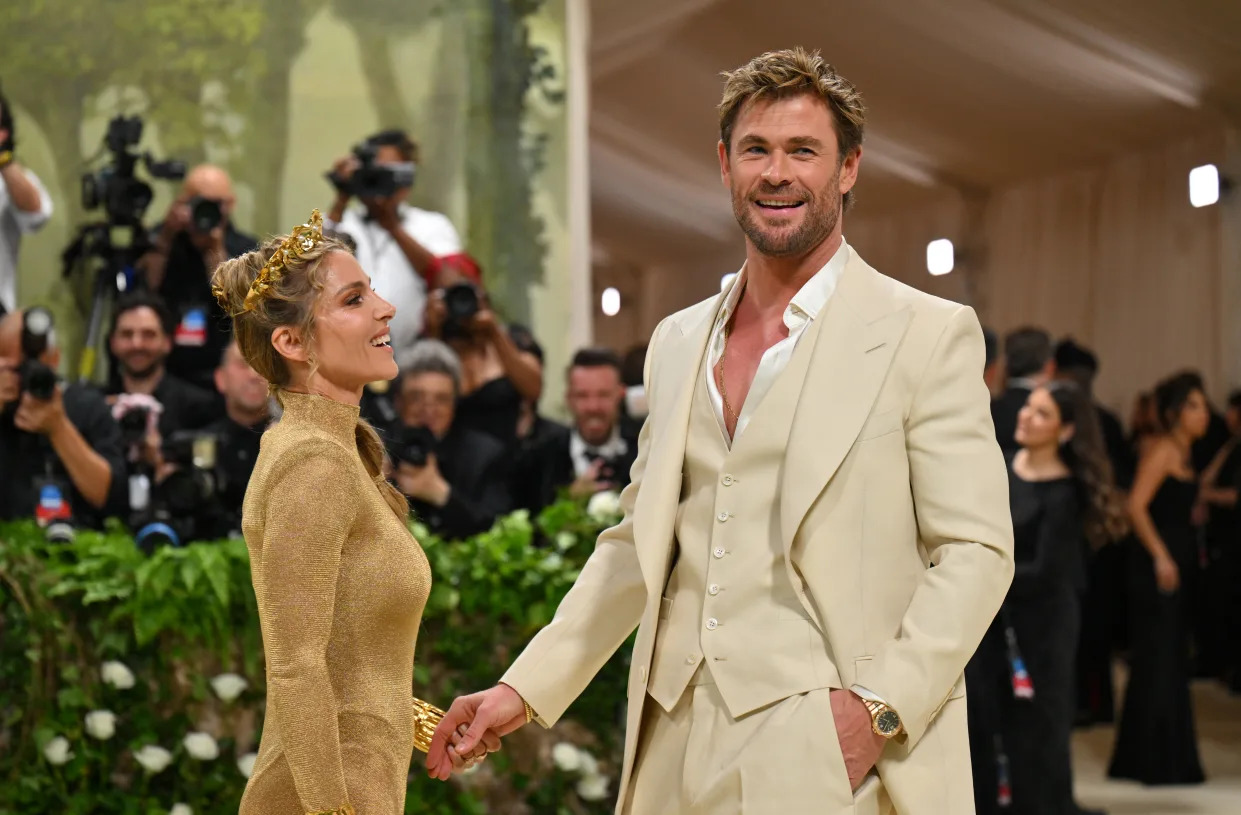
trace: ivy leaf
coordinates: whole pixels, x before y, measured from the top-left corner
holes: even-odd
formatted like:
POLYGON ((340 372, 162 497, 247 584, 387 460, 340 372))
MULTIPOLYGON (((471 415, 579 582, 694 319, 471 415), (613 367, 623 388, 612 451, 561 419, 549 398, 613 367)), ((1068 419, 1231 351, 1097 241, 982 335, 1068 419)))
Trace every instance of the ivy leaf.
POLYGON ((78 687, 69 687, 59 691, 57 697, 60 708, 83 708, 87 706, 87 699, 82 689, 78 687))
POLYGON ((184 559, 181 563, 180 571, 182 580, 187 590, 192 593, 199 579, 203 573, 201 562, 198 558, 192 556, 184 559))
POLYGON ((220 551, 210 544, 195 544, 192 548, 202 568, 204 574, 212 588, 221 606, 227 609, 229 602, 229 568, 220 551))

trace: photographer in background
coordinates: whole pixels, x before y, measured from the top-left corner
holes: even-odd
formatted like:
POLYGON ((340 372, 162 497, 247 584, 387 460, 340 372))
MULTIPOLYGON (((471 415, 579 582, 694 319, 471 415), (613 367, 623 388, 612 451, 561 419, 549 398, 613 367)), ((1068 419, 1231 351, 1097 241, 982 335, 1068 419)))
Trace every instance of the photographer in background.
POLYGON ((217 439, 217 491, 221 513, 220 523, 215 534, 222 536, 240 530, 241 511, 247 486, 259 451, 261 437, 271 420, 268 383, 244 360, 235 339, 227 347, 215 373, 216 387, 224 399, 226 415, 204 429, 217 439))
POLYGON ((13 113, 7 99, 0 93, 0 315, 17 310, 17 262, 22 235, 38 230, 47 222, 53 212, 51 199, 46 189, 34 173, 16 161, 13 113))
POLYGON ((445 215, 416 208, 405 202, 413 185, 419 149, 403 130, 389 130, 376 134, 354 148, 352 155, 337 161, 328 177, 338 193, 330 209, 326 227, 350 235, 359 264, 371 275, 373 289, 396 307, 397 313, 390 325, 391 343, 396 355, 411 348, 421 333, 428 289, 434 285, 440 257, 462 251, 458 233, 445 215), (362 206, 346 208, 352 198, 357 198, 362 206))
POLYGON ((554 501, 559 490, 566 487, 571 497, 585 498, 605 490, 620 490, 630 482, 630 471, 637 454, 637 431, 622 419, 622 404, 625 397, 620 358, 608 349, 582 349, 575 354, 568 370, 566 399, 572 418, 572 426, 546 435, 539 447, 528 446, 515 464, 512 488, 519 505, 536 512, 554 501))
POLYGON ((219 263, 257 248, 257 239, 236 229, 231 220, 235 199, 231 179, 226 171, 213 165, 198 165, 187 174, 182 191, 155 232, 154 248, 137 261, 148 289, 160 295, 174 316, 173 347, 167 361, 167 371, 209 392, 214 388, 214 372, 229 340, 231 321, 211 294, 209 277, 219 263))
POLYGON ((426 336, 445 341, 457 355, 461 368, 461 386, 457 408, 457 420, 460 425, 490 435, 511 450, 517 443, 519 421, 525 404, 537 404, 542 392, 542 363, 535 354, 518 346, 511 331, 500 322, 491 307, 487 295, 475 281, 455 264, 444 263, 439 274, 440 287, 433 291, 428 302, 426 318, 426 336))
POLYGON ((406 367, 398 379, 396 403, 400 418, 387 435, 396 485, 411 501, 412 514, 437 534, 458 540, 486 530, 510 507, 505 447, 490 437, 455 423, 455 404, 460 391, 461 367, 451 349, 441 342, 426 339, 415 346, 406 367))
MULTIPOLYGON (((175 329, 173 317, 159 296, 143 291, 127 293, 117 302, 108 344, 118 369, 116 380, 108 389, 108 400, 115 408, 121 395, 149 396, 159 405, 156 432, 143 440, 143 456, 157 470, 161 463, 159 451, 163 439, 180 430, 198 429, 215 420, 223 412, 219 400, 213 393, 201 389, 167 372, 166 363, 173 346, 172 334, 175 329)), ((129 419, 130 413, 124 410, 118 420, 125 429, 127 418, 131 425, 138 426, 137 419, 129 419)), ((141 402, 131 399, 138 407, 134 410, 142 411, 141 402)))
POLYGON ((75 383, 62 388, 54 374, 60 355, 52 334, 50 312, 36 308, 0 317, 0 474, 0 520, 35 517, 43 523, 67 521, 80 526, 99 526, 105 516, 124 512, 126 476, 120 431, 100 393, 75 383))

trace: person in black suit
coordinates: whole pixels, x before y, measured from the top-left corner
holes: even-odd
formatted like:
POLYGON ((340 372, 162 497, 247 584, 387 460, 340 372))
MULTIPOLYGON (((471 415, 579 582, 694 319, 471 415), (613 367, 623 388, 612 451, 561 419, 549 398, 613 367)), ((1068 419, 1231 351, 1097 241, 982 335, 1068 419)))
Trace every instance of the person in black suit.
POLYGON ((1003 393, 991 402, 991 411, 998 443, 1006 455, 1013 455, 1019 448, 1015 438, 1018 415, 1034 388, 1046 383, 1054 376, 1055 366, 1051 337, 1045 330, 1026 326, 1007 335, 1004 342, 1004 352, 1006 363, 1007 384, 1003 393))
POLYGON ((985 361, 983 374, 984 380, 993 399, 997 397, 1003 392, 1004 386, 1005 373, 1000 356, 999 340, 995 331, 989 327, 983 326, 985 353, 985 361))
POLYGON ((621 408, 625 393, 621 375, 621 362, 613 352, 605 349, 583 349, 576 353, 568 369, 566 398, 572 418, 572 427, 544 425, 536 441, 523 448, 514 471, 514 491, 517 505, 536 512, 554 501, 558 492, 566 487, 572 497, 586 497, 605 490, 620 490, 629 483, 630 470, 637 453, 637 432, 622 420, 621 408))
POLYGON ((399 419, 385 434, 396 486, 411 500, 411 512, 435 533, 450 539, 461 539, 487 530, 511 506, 505 445, 486 434, 456 425, 455 408, 460 394, 461 370, 457 357, 448 346, 437 340, 421 340, 413 347, 406 369, 399 375, 395 402, 399 419))

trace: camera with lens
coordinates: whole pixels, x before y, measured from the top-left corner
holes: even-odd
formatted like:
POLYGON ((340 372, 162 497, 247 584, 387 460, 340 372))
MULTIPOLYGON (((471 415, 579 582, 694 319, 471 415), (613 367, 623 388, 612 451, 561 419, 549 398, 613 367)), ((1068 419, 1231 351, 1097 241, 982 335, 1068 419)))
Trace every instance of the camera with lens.
POLYGON ((174 470, 153 488, 149 506, 135 508, 130 524, 136 529, 135 540, 140 548, 149 551, 161 545, 180 546, 195 540, 211 539, 223 534, 222 523, 225 514, 219 501, 216 436, 198 431, 178 431, 162 442, 162 454, 165 462, 174 466, 174 470))
POLYGON ((50 348, 53 323, 50 311, 40 307, 34 307, 24 311, 21 339, 22 362, 18 369, 21 390, 37 400, 46 401, 52 399, 58 382, 57 373, 38 360, 50 348))
POLYGON ((190 223, 193 230, 198 233, 203 234, 209 233, 221 224, 224 220, 223 205, 221 201, 200 196, 193 196, 188 203, 190 214, 190 223))
POLYGON ((447 287, 442 293, 446 312, 443 330, 444 338, 467 337, 471 334, 470 325, 482 306, 478 290, 472 283, 464 282, 447 287))
POLYGON ((334 171, 327 174, 329 180, 338 191, 363 199, 370 198, 387 198, 400 190, 412 187, 415 175, 415 166, 411 161, 395 164, 381 163, 377 161, 378 146, 368 141, 352 147, 352 154, 360 164, 347 179, 334 171))
POLYGON ((422 427, 401 427, 391 440, 388 446, 390 455, 394 462, 403 462, 415 467, 425 467, 431 454, 435 452, 437 445, 436 439, 429 429, 422 427))
POLYGON ((144 125, 140 117, 117 116, 109 122, 104 145, 112 159, 111 163, 93 173, 84 174, 81 179, 83 208, 88 211, 102 207, 112 225, 139 225, 154 196, 150 185, 135 176, 137 161, 142 158, 151 177, 166 180, 180 180, 187 170, 183 161, 156 161, 149 152, 140 155, 131 150, 141 141, 144 125))

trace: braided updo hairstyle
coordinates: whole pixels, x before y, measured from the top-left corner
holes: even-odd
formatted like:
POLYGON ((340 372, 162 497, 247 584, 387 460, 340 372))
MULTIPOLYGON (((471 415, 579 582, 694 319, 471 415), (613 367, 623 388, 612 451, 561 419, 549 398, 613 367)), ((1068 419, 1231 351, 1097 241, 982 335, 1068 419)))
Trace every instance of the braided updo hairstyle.
MULTIPOLYGON (((327 259, 335 252, 351 254, 349 248, 339 240, 325 236, 312 248, 286 260, 284 271, 256 298, 251 296, 251 289, 260 272, 289 236, 278 236, 267 241, 258 249, 221 263, 212 274, 212 286, 225 310, 232 315, 233 333, 242 355, 253 369, 268 381, 271 393, 282 405, 281 390, 291 385, 292 371, 287 361, 273 346, 272 337, 277 328, 288 326, 294 329, 311 351, 311 377, 317 369, 313 354, 317 305, 328 269, 327 259), (251 301, 252 308, 245 310, 247 296, 251 301)), ((366 421, 360 419, 355 429, 357 449, 368 473, 374 480, 389 507, 403 523, 409 512, 408 501, 383 475, 384 446, 377 433, 366 421)))

